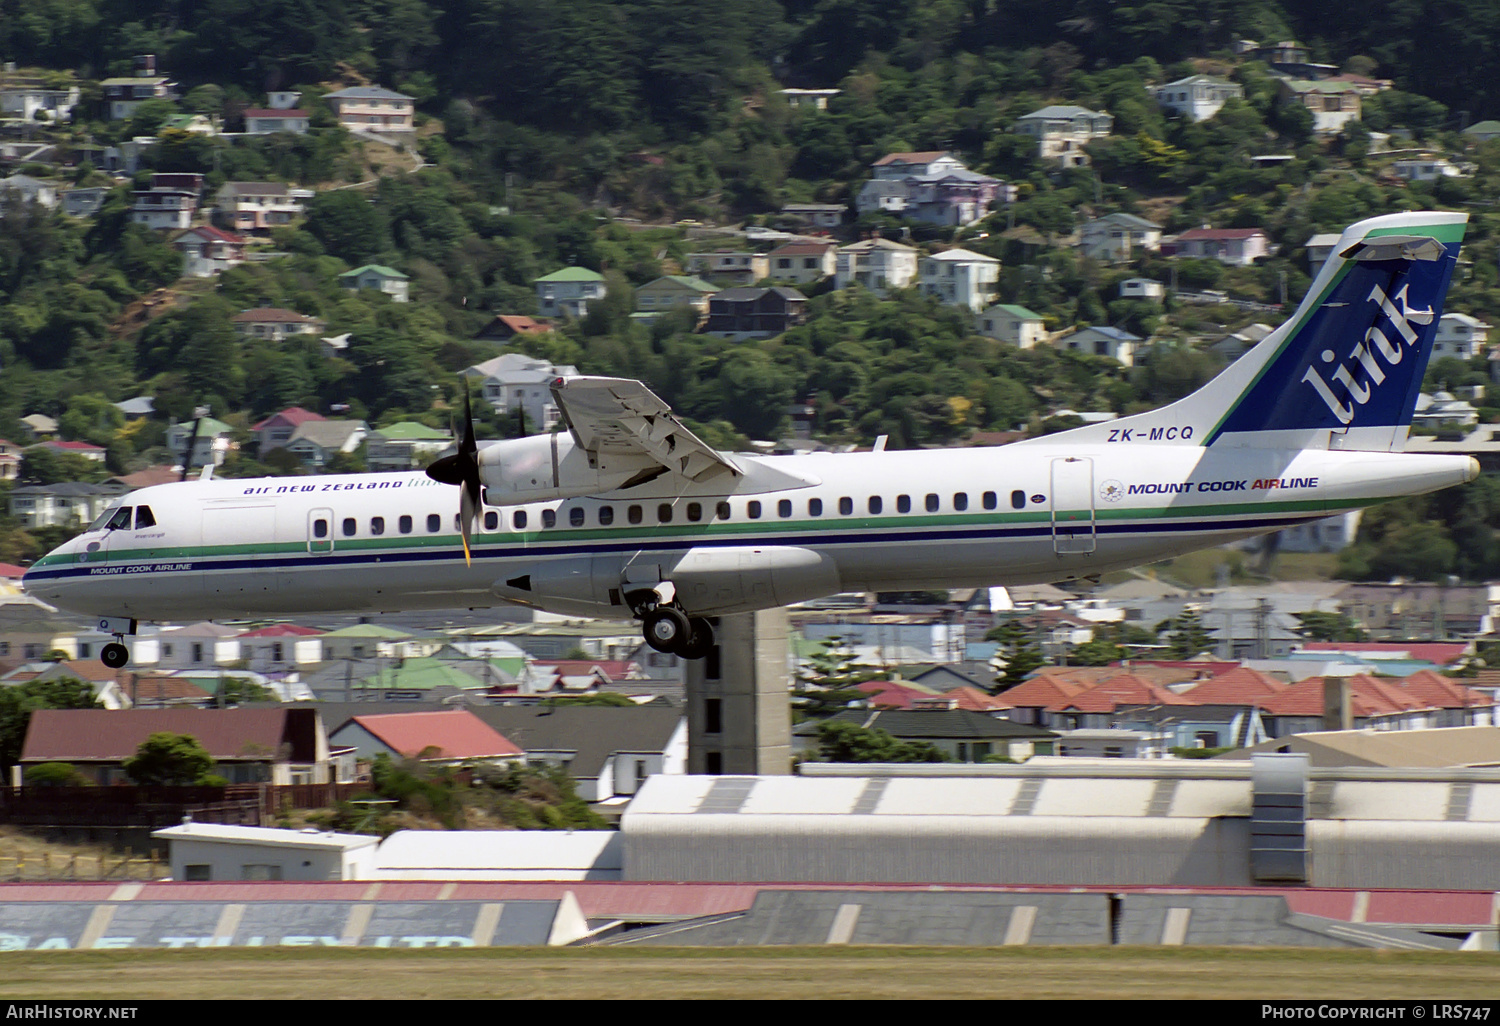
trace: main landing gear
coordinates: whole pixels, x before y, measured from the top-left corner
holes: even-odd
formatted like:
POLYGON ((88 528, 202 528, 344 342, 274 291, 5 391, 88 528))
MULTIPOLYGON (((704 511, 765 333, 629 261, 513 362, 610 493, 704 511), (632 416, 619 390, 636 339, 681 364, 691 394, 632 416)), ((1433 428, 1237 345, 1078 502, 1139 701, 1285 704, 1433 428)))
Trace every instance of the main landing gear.
POLYGON ((129 660, 129 649, 122 643, 123 635, 115 634, 116 641, 105 645, 101 648, 100 658, 106 667, 113 669, 123 668, 129 660))
POLYGON ((674 654, 684 659, 698 659, 706 657, 713 644, 713 630, 711 624, 703 617, 690 617, 672 601, 663 601, 658 589, 636 593, 632 598, 632 605, 643 624, 643 635, 648 646, 657 651, 674 654))

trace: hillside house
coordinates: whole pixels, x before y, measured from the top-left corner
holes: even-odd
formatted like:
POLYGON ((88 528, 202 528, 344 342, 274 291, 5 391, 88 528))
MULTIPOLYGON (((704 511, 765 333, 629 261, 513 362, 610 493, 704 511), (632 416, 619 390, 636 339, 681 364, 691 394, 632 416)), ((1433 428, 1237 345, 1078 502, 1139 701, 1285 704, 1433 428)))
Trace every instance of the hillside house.
POLYGON ((872 178, 862 187, 855 206, 860 213, 883 212, 909 219, 943 225, 968 225, 982 218, 1003 189, 1001 181, 967 169, 956 157, 945 151, 889 153, 872 165, 872 178))
POLYGON ((20 465, 22 461, 23 448, 19 445, 8 440, 0 438, 0 481, 13 481, 18 477, 20 465))
POLYGON ((838 251, 836 269, 836 287, 842 289, 858 284, 879 294, 907 287, 917 275, 918 254, 915 248, 877 237, 843 247, 838 251))
POLYGON ((521 762, 525 753, 469 710, 456 709, 450 711, 383 713, 355 716, 335 729, 328 740, 335 747, 354 747, 357 759, 370 760, 381 753, 395 760, 410 758, 431 765, 458 765, 468 763, 507 764, 521 762))
POLYGON ((1079 231, 1079 250, 1085 255, 1094 259, 1108 261, 1129 261, 1144 253, 1158 251, 1162 235, 1162 227, 1142 218, 1126 213, 1116 212, 1087 222, 1079 231))
POLYGON ((700 321, 707 315, 710 296, 719 291, 718 287, 694 276, 668 275, 659 278, 635 290, 636 311, 652 318, 679 306, 689 307, 697 314, 700 321))
POLYGON ((1360 120, 1362 109, 1360 87, 1348 82, 1289 78, 1280 80, 1279 89, 1282 97, 1300 102, 1313 114, 1313 132, 1322 135, 1338 134, 1348 122, 1360 120))
POLYGON ((784 98, 787 106, 793 109, 806 108, 820 110, 826 110, 830 99, 834 96, 841 94, 842 90, 835 88, 817 89, 785 88, 778 91, 784 98))
POLYGON ((770 266, 768 276, 773 279, 803 284, 812 283, 833 275, 837 269, 837 245, 832 243, 799 241, 788 243, 770 251, 767 255, 770 266))
POLYGON ((1418 158, 1396 160, 1391 167, 1392 173, 1406 181, 1420 181, 1425 182, 1434 181, 1447 177, 1461 177, 1464 171, 1444 158, 1418 158))
POLYGON ((175 84, 168 77, 156 74, 155 55, 143 55, 136 58, 134 73, 131 77, 106 78, 99 83, 105 107, 106 117, 110 120, 122 120, 131 118, 138 107, 147 100, 156 99, 176 100, 175 84))
POLYGON ((199 197, 203 184, 203 176, 195 173, 163 173, 152 175, 147 189, 133 191, 130 218, 132 223, 141 224, 153 229, 176 230, 189 228, 198 207, 199 197))
POLYGON ((1433 358, 1449 357, 1467 360, 1484 353, 1491 325, 1470 315, 1461 313, 1444 313, 1440 319, 1439 326, 1434 338, 1432 353, 1433 358))
POLYGON ((251 427, 251 432, 257 440, 259 454, 262 456, 273 449, 285 446, 300 425, 309 421, 321 421, 325 419, 319 414, 297 407, 291 407, 267 418, 251 427))
POLYGON ((366 439, 366 467, 371 472, 400 471, 416 469, 429 462, 454 442, 450 432, 432 428, 416 422, 402 421, 371 432, 366 439))
POLYGON ((48 209, 56 208, 59 201, 58 187, 55 183, 44 181, 24 174, 16 173, 0 181, 0 205, 36 203, 48 209))
POLYGON ((215 227, 205 225, 189 229, 174 239, 172 245, 184 255, 183 275, 190 277, 211 277, 229 268, 244 262, 247 241, 242 237, 215 227))
POLYGON ((1154 301, 1159 301, 1165 297, 1165 286, 1161 283, 1153 280, 1141 278, 1129 278, 1119 283, 1119 296, 1123 299, 1132 299, 1154 301))
POLYGON ((474 336, 475 341, 507 342, 519 336, 531 336, 544 334, 552 331, 552 325, 548 321, 521 315, 502 315, 497 315, 474 336))
POLYGON ((315 194, 310 190, 293 189, 284 183, 250 182, 227 182, 217 192, 215 202, 215 220, 224 227, 240 232, 267 234, 273 228, 287 225, 304 213, 306 201, 315 194))
POLYGON ((368 424, 361 420, 320 420, 304 421, 295 431, 284 447, 299 458, 305 466, 316 471, 324 468, 335 455, 352 453, 358 448, 369 432, 368 424))
POLYGON ((1205 75, 1192 75, 1166 84, 1155 89, 1153 94, 1161 106, 1195 122, 1210 119, 1221 109, 1226 101, 1232 98, 1243 98, 1244 92, 1240 85, 1218 77, 1205 75))
POLYGON ((338 276, 339 283, 342 287, 353 290, 367 289, 381 292, 389 296, 393 302, 405 303, 409 301, 409 276, 387 266, 370 264, 343 273, 338 276))
POLYGON ((1053 341, 1058 347, 1111 358, 1126 366, 1133 366, 1135 354, 1144 341, 1139 337, 1122 329, 1109 326, 1091 326, 1074 332, 1053 341))
POLYGON ((976 319, 980 334, 1025 349, 1029 349, 1046 340, 1047 334, 1042 316, 1022 306, 1010 304, 996 304, 982 311, 976 319))
POLYGON ((544 316, 568 316, 580 319, 586 315, 588 304, 605 297, 606 287, 603 275, 595 271, 581 267, 567 267, 536 279, 534 283, 537 296, 539 313, 544 316))
POLYGON ((470 379, 479 379, 482 397, 497 411, 513 415, 517 409, 523 410, 530 430, 537 431, 550 430, 560 416, 550 391, 551 381, 560 376, 573 376, 579 372, 573 365, 553 365, 549 361, 519 353, 507 353, 467 368, 464 373, 470 379))
POLYGON ((979 311, 991 303, 998 288, 1000 261, 993 257, 959 248, 954 248, 922 258, 920 262, 920 287, 923 292, 936 298, 944 304, 964 306, 973 311, 979 311))
POLYGON ((1320 233, 1312 236, 1305 242, 1309 272, 1314 275, 1320 270, 1335 247, 1338 243, 1341 236, 1335 233, 1320 233))
POLYGON ((339 125, 352 131, 362 131, 382 134, 414 132, 414 97, 379 87, 362 86, 342 90, 324 95, 324 99, 333 109, 339 125))
POLYGON ((316 334, 326 329, 324 321, 289 310, 273 307, 258 307, 233 315, 230 319, 236 331, 245 336, 279 342, 290 336, 305 334, 316 334))
POLYGON ((1261 228, 1233 229, 1217 229, 1204 226, 1186 231, 1177 236, 1171 245, 1172 253, 1167 253, 1167 246, 1163 245, 1163 254, 1184 257, 1215 259, 1223 263, 1236 266, 1249 266, 1258 258, 1269 256, 1273 251, 1270 241, 1261 228))
POLYGON ((73 109, 80 101, 81 90, 79 85, 73 83, 49 86, 41 75, 9 72, 0 77, 0 117, 13 119, 29 124, 39 122, 63 123, 71 120, 73 109))
POLYGON ((704 329, 707 333, 730 339, 763 338, 780 334, 805 320, 806 297, 794 289, 783 287, 764 288, 735 288, 718 292, 710 298, 708 319, 704 329))
POLYGON ((264 135, 286 132, 297 134, 306 134, 310 125, 310 112, 299 109, 279 109, 249 108, 244 111, 245 127, 245 135, 264 135))
POLYGON ((106 187, 84 187, 65 190, 61 193, 61 206, 64 213, 74 217, 91 217, 99 211, 111 190, 106 187))
POLYGON ((44 441, 34 448, 44 449, 59 454, 70 454, 98 463, 104 463, 108 451, 103 447, 77 440, 54 440, 44 441))
POLYGON ((85 526, 93 522, 108 505, 127 491, 125 486, 115 483, 89 484, 81 482, 62 482, 50 485, 20 486, 11 489, 9 496, 9 513, 21 526, 26 529, 67 525, 85 526))
POLYGON ((1056 161, 1064 167, 1085 166, 1091 161, 1084 149, 1092 140, 1110 135, 1114 118, 1106 112, 1094 111, 1071 105, 1052 105, 1038 110, 1018 119, 1014 129, 1018 134, 1031 135, 1038 140, 1038 156, 1044 160, 1056 161))
POLYGON ((233 437, 233 427, 209 416, 196 419, 172 424, 166 432, 166 445, 176 459, 181 460, 187 452, 190 440, 193 445, 188 467, 221 466, 228 452, 236 450, 238 446, 233 437))
POLYGON ((783 218, 796 220, 815 228, 826 229, 838 228, 843 222, 849 208, 842 204, 784 204, 779 211, 783 218))
POLYGON ((689 274, 710 278, 740 286, 748 286, 771 276, 769 262, 765 254, 743 251, 716 251, 687 254, 687 270, 689 274))

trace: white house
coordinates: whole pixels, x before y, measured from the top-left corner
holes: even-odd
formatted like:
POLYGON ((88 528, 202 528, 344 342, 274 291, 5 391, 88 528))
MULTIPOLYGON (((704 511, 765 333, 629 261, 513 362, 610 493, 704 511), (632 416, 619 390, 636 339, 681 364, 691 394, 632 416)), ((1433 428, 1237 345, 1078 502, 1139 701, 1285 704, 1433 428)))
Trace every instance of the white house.
POLYGON ((375 863, 380 838, 368 835, 205 823, 189 822, 152 832, 152 838, 167 841, 172 880, 187 882, 230 881, 303 881, 370 880, 375 874, 375 863))
POLYGON ((172 245, 184 255, 183 275, 194 277, 211 277, 230 267, 244 262, 246 240, 236 234, 205 225, 189 229, 174 239, 172 245))
POLYGON ((1310 273, 1314 275, 1319 271, 1341 238, 1340 234, 1332 233, 1316 234, 1308 239, 1305 245, 1310 273))
POLYGON ((1135 353, 1144 341, 1140 337, 1121 329, 1109 326, 1090 326, 1055 340, 1054 344, 1061 348, 1109 357, 1126 366, 1132 366, 1135 353))
POLYGON ((1271 243, 1263 230, 1258 228, 1238 229, 1218 229, 1203 227, 1189 230, 1178 235, 1174 243, 1174 251, 1176 256, 1216 259, 1223 263, 1236 266, 1249 266, 1258 258, 1270 255, 1272 251, 1271 243))
POLYGON ((920 262, 920 288, 926 294, 933 296, 944 304, 965 306, 974 311, 981 310, 991 302, 998 287, 1001 261, 993 257, 959 248, 955 248, 923 258, 920 262))
POLYGON ((310 125, 310 112, 301 109, 261 108, 252 108, 244 110, 245 128, 245 135, 264 135, 285 132, 296 134, 306 134, 310 125))
POLYGON ((1106 112, 1089 110, 1075 105, 1053 105, 1038 110, 1018 119, 1014 130, 1019 134, 1030 135, 1038 139, 1038 154, 1041 159, 1058 161, 1063 167, 1088 165, 1090 159, 1084 149, 1093 139, 1109 136, 1114 118, 1106 112))
POLYGON ((382 292, 391 297, 391 301, 404 303, 409 301, 409 279, 407 275, 387 266, 370 264, 338 275, 339 282, 343 287, 353 290, 369 289, 382 292))
POLYGON ((1141 278, 1129 278, 1119 283, 1119 297, 1125 299, 1161 300, 1165 295, 1165 286, 1161 283, 1153 280, 1141 278))
POLYGON ((544 360, 512 351, 470 367, 464 372, 468 377, 480 379, 483 398, 490 402, 495 410, 513 414, 518 408, 524 410, 530 429, 534 431, 550 430, 560 417, 550 390, 551 381, 560 376, 578 375, 578 369, 570 365, 558 366, 544 360))
POLYGON ((366 441, 366 467, 372 472, 412 470, 423 464, 424 461, 436 456, 454 442, 451 434, 416 422, 402 421, 371 432, 366 441))
POLYGON ((80 100, 80 87, 74 83, 54 88, 44 85, 39 77, 25 76, 16 77, 6 76, 5 82, 0 83, 0 115, 29 123, 40 121, 55 122, 70 121, 73 109, 80 100))
POLYGON ((1015 345, 1023 349, 1029 349, 1046 340, 1047 334, 1042 317, 1022 306, 1009 304, 996 304, 980 312, 976 319, 979 332, 985 336, 1015 345))
POLYGON ((359 420, 309 420, 300 424, 284 447, 299 457, 306 466, 322 469, 335 454, 354 452, 364 440, 369 431, 367 424, 359 420))
POLYGON ((238 333, 251 337, 279 342, 292 335, 319 333, 327 327, 321 320, 286 309, 273 307, 256 307, 234 315, 230 319, 238 333))
POLYGON ((155 229, 185 229, 191 226, 194 214, 197 209, 204 176, 194 173, 161 173, 152 175, 148 189, 133 191, 130 221, 155 229))
POLYGON ((226 182, 216 194, 215 215, 219 223, 238 232, 267 232, 273 228, 288 225, 305 211, 304 202, 316 195, 310 190, 294 189, 283 183, 257 182, 226 182))
POLYGON ((1217 77, 1204 75, 1193 75, 1163 85, 1154 90, 1155 97, 1161 106, 1180 114, 1192 121, 1200 121, 1213 117, 1229 98, 1243 98, 1243 87, 1237 84, 1217 77))
POLYGON ((207 416, 172 424, 166 431, 166 445, 178 461, 184 457, 191 439, 192 449, 189 467, 218 466, 223 464, 226 454, 238 447, 233 438, 233 427, 223 422, 207 416))
POLYGON ((1096 259, 1110 261, 1130 260, 1144 252, 1153 252, 1159 249, 1163 227, 1147 220, 1127 213, 1117 212, 1089 221, 1079 231, 1079 249, 1085 255, 1096 259))
POLYGON ((1392 172, 1397 176, 1408 181, 1433 181, 1446 177, 1461 177, 1463 173, 1460 168, 1443 158, 1414 158, 1397 160, 1392 165, 1392 172))
POLYGON ((1472 316, 1461 313, 1445 313, 1440 319, 1438 330, 1435 335, 1432 353, 1435 358, 1454 357, 1467 360, 1482 354, 1487 341, 1488 331, 1492 326, 1472 316))
POLYGON ((1313 132, 1324 135, 1337 134, 1348 122, 1359 120, 1361 116, 1361 95, 1359 87, 1349 82, 1285 78, 1280 80, 1280 89, 1283 97, 1301 102, 1313 116, 1313 132))
POLYGON ((835 274, 837 269, 837 245, 826 242, 799 242, 787 243, 768 253, 769 277, 803 284, 817 281, 835 274))
POLYGON ((788 106, 794 109, 803 108, 810 108, 820 110, 826 110, 830 99, 834 96, 841 94, 841 90, 836 88, 818 89, 785 88, 778 91, 784 98, 788 106))
POLYGON ((856 283, 880 294, 892 290, 904 288, 916 277, 918 257, 915 248, 881 238, 874 238, 840 248, 838 252, 836 270, 836 287, 842 289, 856 283))
POLYGON ((690 274, 718 279, 742 286, 748 286, 771 276, 768 255, 745 251, 715 251, 688 254, 686 268, 690 274))
POLYGON ((18 173, 0 181, 0 205, 12 203, 37 203, 49 209, 56 207, 59 201, 58 186, 54 183, 44 181, 18 173))
POLYGON ((179 670, 216 669, 237 662, 241 657, 240 630, 206 621, 199 623, 161 630, 157 637, 159 648, 158 668, 179 670))
POLYGON ((326 94, 323 98, 332 107, 341 126, 352 131, 363 131, 384 134, 414 131, 414 97, 379 87, 362 86, 350 88, 326 94))
POLYGON ((601 273, 581 267, 568 267, 538 278, 534 283, 537 295, 539 313, 543 316, 559 316, 565 314, 580 319, 586 314, 589 303, 603 298, 606 292, 605 280, 601 273))
POLYGON ((175 83, 165 76, 156 75, 155 55, 145 55, 136 58, 135 73, 130 77, 106 78, 100 82, 108 118, 112 120, 121 120, 130 118, 141 104, 152 99, 176 99, 175 83))

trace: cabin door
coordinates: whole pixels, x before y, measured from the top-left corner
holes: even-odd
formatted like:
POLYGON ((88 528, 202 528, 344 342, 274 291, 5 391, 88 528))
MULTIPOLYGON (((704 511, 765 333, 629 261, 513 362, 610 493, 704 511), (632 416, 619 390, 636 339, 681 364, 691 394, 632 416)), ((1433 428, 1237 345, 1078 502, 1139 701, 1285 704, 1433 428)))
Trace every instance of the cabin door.
POLYGON ((1093 460, 1086 457, 1068 457, 1053 459, 1051 478, 1051 514, 1054 551, 1059 554, 1092 553, 1095 549, 1095 524, 1093 470, 1093 460))
POLYGON ((308 513, 307 534, 308 551, 315 554, 332 552, 334 541, 334 519, 331 509, 313 509, 308 513))

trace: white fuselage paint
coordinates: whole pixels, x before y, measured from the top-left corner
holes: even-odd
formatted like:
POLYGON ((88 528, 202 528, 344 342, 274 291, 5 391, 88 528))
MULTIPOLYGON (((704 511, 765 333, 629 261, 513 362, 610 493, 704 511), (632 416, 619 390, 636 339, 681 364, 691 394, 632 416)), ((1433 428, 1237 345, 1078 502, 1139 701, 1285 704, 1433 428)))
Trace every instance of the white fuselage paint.
POLYGON ((158 524, 150 529, 90 530, 36 563, 24 581, 28 594, 82 615, 161 620, 478 607, 517 602, 571 615, 629 616, 619 596, 629 583, 669 580, 692 565, 710 568, 695 594, 708 595, 735 560, 747 567, 761 559, 800 565, 781 592, 751 589, 712 608, 695 608, 692 594, 678 595, 689 614, 767 607, 814 597, 808 590, 907 590, 1051 582, 1091 576, 1266 532, 1397 497, 1464 483, 1478 475, 1477 463, 1467 457, 1368 452, 1126 444, 1047 445, 1042 441, 1007 447, 735 458, 814 483, 792 489, 727 495, 710 483, 668 493, 655 482, 601 497, 483 508, 476 526, 472 564, 467 566, 455 523, 459 491, 415 473, 184 482, 143 489, 122 499, 120 505, 150 505, 158 524), (536 591, 506 584, 524 578, 536 591), (541 526, 549 510, 556 526, 541 526))

